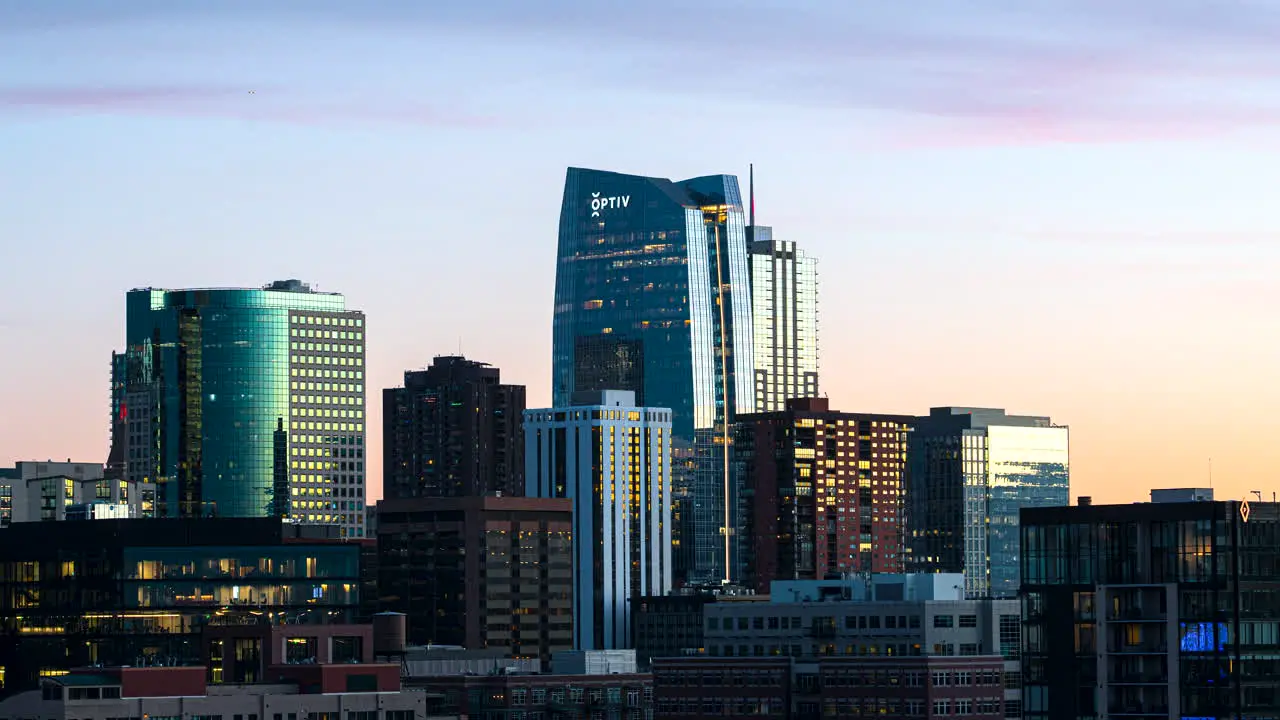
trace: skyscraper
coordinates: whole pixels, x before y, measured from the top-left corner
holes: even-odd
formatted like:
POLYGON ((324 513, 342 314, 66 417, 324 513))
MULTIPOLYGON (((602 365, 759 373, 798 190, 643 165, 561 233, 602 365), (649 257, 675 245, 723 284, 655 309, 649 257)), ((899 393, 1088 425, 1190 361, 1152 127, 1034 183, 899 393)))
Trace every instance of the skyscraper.
POLYGON ((545 498, 569 498, 573 501, 575 650, 633 648, 632 599, 648 595, 664 595, 672 589, 671 410, 636 406, 633 391, 581 392, 572 406, 525 411, 528 468, 526 474, 529 495, 545 498))
POLYGON ((730 424, 735 414, 753 412, 755 404, 749 274, 742 204, 736 176, 714 175, 680 182, 571 167, 567 173, 560 222, 553 330, 553 404, 567 407, 578 390, 621 389, 637 393, 637 405, 673 409, 672 443, 679 522, 677 566, 680 578, 698 581, 724 581, 728 570, 727 545, 730 424))
POLYGON ((345 536, 362 537, 365 519, 364 314, 347 309, 343 295, 317 292, 297 280, 277 281, 260 289, 131 290, 127 296, 126 350, 112 355, 113 456, 126 479, 157 484, 156 513, 160 516, 278 516, 294 522, 338 524, 345 536))
POLYGON ((429 369, 404 372, 404 387, 384 390, 383 420, 384 442, 384 486, 386 498, 429 497, 458 497, 504 494, 510 496, 524 494, 524 446, 522 432, 522 413, 525 408, 525 386, 500 383, 500 369, 458 356, 436 357, 429 369))
POLYGON ((740 418, 734 454, 741 493, 734 504, 739 516, 735 546, 738 550, 738 583, 767 594, 773 580, 821 580, 856 573, 903 573, 904 564, 903 478, 905 474, 907 439, 915 417, 833 411, 825 398, 796 398, 787 401, 787 410, 740 418))
POLYGON ((1019 589, 1019 513, 1022 508, 1064 506, 1069 503, 1069 429, 1055 424, 1047 417, 1013 416, 1000 409, 945 407, 932 409, 929 416, 918 418, 909 440, 907 505, 909 565, 916 572, 964 573, 966 594, 971 597, 1013 597, 1019 589))
POLYGON ((785 411, 788 398, 818 397, 818 334, 817 261, 798 248, 795 242, 774 239, 771 226, 748 226, 747 231, 752 283, 752 305, 756 403, 756 412, 785 411))

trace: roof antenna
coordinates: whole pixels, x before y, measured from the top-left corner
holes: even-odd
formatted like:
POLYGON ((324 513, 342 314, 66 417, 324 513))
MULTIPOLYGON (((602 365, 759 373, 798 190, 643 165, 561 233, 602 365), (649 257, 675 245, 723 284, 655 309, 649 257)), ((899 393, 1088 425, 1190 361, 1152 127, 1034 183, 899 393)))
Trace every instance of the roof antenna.
POLYGON ((754 187, 754 166, 752 162, 749 166, 749 186, 750 208, 750 221, 749 223, 751 227, 755 227, 755 210, 754 187))

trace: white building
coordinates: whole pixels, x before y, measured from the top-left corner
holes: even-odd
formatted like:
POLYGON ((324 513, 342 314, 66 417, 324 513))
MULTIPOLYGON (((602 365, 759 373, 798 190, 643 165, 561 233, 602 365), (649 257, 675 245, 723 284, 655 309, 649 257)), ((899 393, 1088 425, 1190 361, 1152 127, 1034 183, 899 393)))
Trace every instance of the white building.
POLYGON ((672 587, 671 409, 636 407, 633 391, 603 391, 576 395, 574 407, 528 410, 524 413, 526 446, 526 495, 533 497, 565 497, 573 500, 574 586, 574 648, 581 650, 633 648, 631 598, 666 594, 672 587))
POLYGON ((12 468, 0 468, 0 527, 6 527, 13 523, 118 517, 147 517, 153 513, 155 484, 104 479, 104 466, 100 463, 37 461, 21 461, 12 468))
POLYGON ((756 412, 775 412, 785 410, 787 398, 818 397, 818 284, 816 259, 807 255, 792 241, 774 240, 771 226, 748 227, 748 244, 752 282, 752 309, 756 404, 756 412))

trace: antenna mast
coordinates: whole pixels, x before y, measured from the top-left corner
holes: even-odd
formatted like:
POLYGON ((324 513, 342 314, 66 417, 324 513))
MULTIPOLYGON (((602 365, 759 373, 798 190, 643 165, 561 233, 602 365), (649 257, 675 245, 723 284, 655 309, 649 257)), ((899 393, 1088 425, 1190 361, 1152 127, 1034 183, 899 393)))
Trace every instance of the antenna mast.
POLYGON ((749 186, 750 212, 749 223, 753 228, 755 225, 755 210, 754 187, 754 166, 752 162, 749 166, 749 186))

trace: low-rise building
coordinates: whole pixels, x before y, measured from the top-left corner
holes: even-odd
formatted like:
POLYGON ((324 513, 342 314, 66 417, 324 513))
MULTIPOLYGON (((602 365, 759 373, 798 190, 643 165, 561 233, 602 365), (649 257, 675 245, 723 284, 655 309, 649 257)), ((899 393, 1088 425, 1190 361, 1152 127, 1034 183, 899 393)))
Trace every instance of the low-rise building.
POLYGON ((700 720, 704 718, 774 718, 778 720, 814 720, 835 717, 878 717, 933 718, 956 716, 994 720, 1006 717, 1005 688, 1008 682, 1003 669, 1003 659, 997 656, 951 657, 919 656, 915 657, 828 657, 801 659, 788 657, 666 658, 653 660, 656 717, 675 720, 700 720))
POLYGON ((47 461, 20 461, 10 468, 0 468, 0 529, 16 523, 132 517, 148 517, 154 514, 155 484, 104 478, 104 466, 100 463, 47 461))
POLYGON ((231 718, 242 720, 337 720, 345 713, 348 720, 423 720, 450 717, 439 714, 438 699, 425 692, 401 689, 398 666, 391 664, 367 664, 274 666, 265 683, 213 685, 206 683, 207 669, 199 666, 138 668, 126 667, 77 669, 61 676, 44 678, 39 689, 23 692, 0 702, 0 720, 72 720, 78 718, 148 718, 152 720, 208 720, 231 718))
POLYGON ((474 718, 567 718, 610 718, 616 720, 650 720, 655 717, 652 678, 650 674, 575 675, 540 675, 511 673, 486 676, 456 676, 412 679, 411 684, 441 697, 440 712, 474 718))

